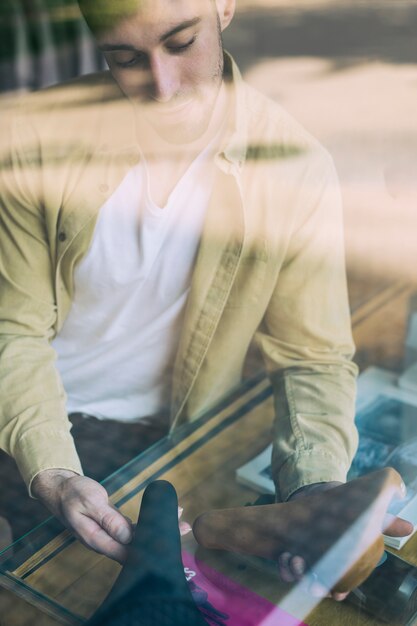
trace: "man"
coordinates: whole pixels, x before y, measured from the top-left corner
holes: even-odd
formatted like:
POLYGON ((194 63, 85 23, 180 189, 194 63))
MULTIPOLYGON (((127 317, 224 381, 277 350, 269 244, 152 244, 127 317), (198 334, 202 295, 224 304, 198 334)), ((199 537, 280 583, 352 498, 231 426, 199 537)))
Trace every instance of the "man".
MULTIPOLYGON (((170 428, 193 419, 239 383, 248 346, 255 337, 275 389, 276 419, 273 466, 278 498, 282 500, 318 489, 326 489, 344 481, 358 440, 353 423, 355 378, 344 269, 340 198, 333 164, 327 153, 281 109, 247 88, 232 60, 223 53, 221 32, 231 23, 235 8, 235 0, 82 0, 79 4, 108 62, 110 72, 34 95, 6 117, 8 140, 1 184, 1 345, 0 349, 1 447, 15 458, 31 494, 72 529, 85 544, 122 562, 131 536, 131 524, 109 505, 105 489, 83 473, 71 436, 67 413, 91 414, 105 420, 114 417, 131 423, 163 413, 170 396, 170 428)), ((300 577, 304 563, 284 554, 280 564, 285 577, 300 577)))

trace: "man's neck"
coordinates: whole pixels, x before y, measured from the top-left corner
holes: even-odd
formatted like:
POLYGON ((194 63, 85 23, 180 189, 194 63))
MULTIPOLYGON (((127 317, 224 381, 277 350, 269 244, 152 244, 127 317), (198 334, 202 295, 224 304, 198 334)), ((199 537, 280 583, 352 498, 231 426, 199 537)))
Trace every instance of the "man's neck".
POLYGON ((173 162, 184 165, 189 164, 215 139, 216 139, 213 149, 217 148, 222 135, 221 131, 227 116, 229 100, 225 83, 222 81, 216 100, 214 109, 208 126, 204 133, 194 141, 183 143, 172 143, 164 140, 140 113, 138 108, 136 117, 137 125, 138 141, 145 157, 148 163, 155 162, 173 162))
POLYGON ((160 208, 164 207, 170 195, 193 161, 209 146, 213 154, 218 151, 227 117, 229 100, 226 85, 222 83, 209 124, 205 132, 196 141, 182 144, 172 144, 163 140, 150 125, 137 116, 137 123, 138 141, 147 163, 149 179, 149 186, 152 199, 160 208))

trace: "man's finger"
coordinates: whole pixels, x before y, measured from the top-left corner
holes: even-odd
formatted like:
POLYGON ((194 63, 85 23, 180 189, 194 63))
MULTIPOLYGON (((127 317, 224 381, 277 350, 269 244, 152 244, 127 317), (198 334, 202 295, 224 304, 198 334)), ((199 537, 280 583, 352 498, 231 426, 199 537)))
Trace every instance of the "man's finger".
POLYGON ((333 592, 331 595, 331 596, 335 601, 340 602, 344 600, 349 594, 349 592, 342 592, 344 593, 338 592, 333 592))
POLYGON ((290 569, 296 580, 300 580, 305 573, 306 569, 306 563, 304 559, 300 556, 295 555, 290 560, 290 569))
POLYGON ((413 531, 414 527, 411 523, 399 517, 396 517, 388 513, 385 517, 384 524, 383 533, 390 536, 395 537, 402 537, 410 535, 413 531))
POLYGON ((283 552, 278 558, 278 565, 279 573, 280 577, 283 582, 293 582, 297 579, 292 572, 290 566, 290 562, 293 556, 288 552, 283 552))
POLYGON ((81 515, 76 527, 76 531, 77 535, 83 544, 99 553, 123 564, 127 557, 127 548, 113 538, 93 519, 85 515, 81 515))
POLYGON ((191 525, 187 522, 183 521, 179 521, 182 515, 184 510, 182 506, 178 506, 178 515, 179 525, 180 535, 183 536, 189 533, 192 529, 191 525))
POLYGON ((136 526, 128 516, 124 514, 109 501, 109 506, 119 515, 121 515, 126 522, 130 530, 131 535, 131 539, 126 543, 129 543, 133 539, 134 531, 136 527, 136 526))
POLYGON ((192 529, 191 525, 189 523, 185 522, 180 522, 179 525, 180 535, 183 536, 189 533, 192 529))
POLYGON ((107 504, 100 506, 101 507, 96 506, 94 511, 89 514, 90 517, 95 520, 102 529, 111 537, 116 541, 122 544, 129 544, 133 536, 132 527, 129 521, 115 508, 107 504))

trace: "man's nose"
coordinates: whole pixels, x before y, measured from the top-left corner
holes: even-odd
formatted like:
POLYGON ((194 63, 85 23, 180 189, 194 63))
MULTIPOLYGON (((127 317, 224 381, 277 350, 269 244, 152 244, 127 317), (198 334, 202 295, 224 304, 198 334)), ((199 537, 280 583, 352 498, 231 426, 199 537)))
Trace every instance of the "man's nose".
POLYGON ((179 82, 177 72, 175 67, 175 63, 172 63, 172 59, 165 57, 155 56, 150 61, 150 78, 152 95, 153 99, 161 103, 168 102, 179 92, 179 82))

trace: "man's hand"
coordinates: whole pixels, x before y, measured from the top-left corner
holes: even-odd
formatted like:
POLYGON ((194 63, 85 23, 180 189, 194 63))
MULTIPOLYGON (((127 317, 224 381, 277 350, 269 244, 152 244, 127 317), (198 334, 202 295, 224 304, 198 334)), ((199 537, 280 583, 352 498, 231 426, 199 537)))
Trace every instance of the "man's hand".
MULTIPOLYGON (((295 582, 300 580, 306 572, 306 564, 304 560, 301 556, 291 554, 285 551, 279 558, 278 563, 280 576, 283 581, 288 582, 295 582)), ((343 484, 334 480, 333 482, 317 483, 306 486, 299 489, 290 496, 289 501, 301 498, 318 492, 325 491, 343 484)), ((328 595, 328 590, 318 581, 311 586, 310 591, 313 595, 320 597, 324 597, 328 595)), ((330 597, 338 601, 344 600, 348 594, 346 593, 330 593, 330 597)))
MULTIPOLYGON (((126 560, 127 554, 127 547, 133 536, 133 526, 130 520, 124 516, 109 502, 108 495, 104 487, 95 481, 67 470, 45 470, 36 476, 32 484, 32 494, 44 504, 66 527, 70 529, 85 546, 111 558, 122 564, 126 560)), ((180 535, 185 535, 191 531, 191 527, 186 521, 179 521, 180 535)), ((184 509, 178 508, 178 515, 179 520, 184 509)))
POLYGON ((32 494, 44 504, 65 526, 71 530, 84 545, 121 563, 125 561, 127 554, 126 546, 131 540, 133 536, 132 523, 125 517, 109 502, 108 495, 104 487, 92 479, 64 470, 46 470, 37 475, 32 484, 32 494))
MULTIPOLYGON (((281 579, 286 582, 294 582, 300 580, 306 572, 306 564, 304 560, 301 556, 291 554, 287 552, 281 555, 278 562, 281 579)), ((413 527, 411 523, 399 518, 387 514, 384 526, 384 533, 391 536, 406 536, 413 531, 413 527)), ((324 483, 316 483, 301 488, 292 494, 288 500, 295 500, 319 492, 328 490, 343 484, 336 481, 324 483)), ((330 596, 327 589, 317 581, 310 587, 310 592, 314 595, 321 597, 327 596, 332 598, 337 601, 342 601, 347 597, 348 593, 344 593, 330 592, 330 596)), ((405 487, 404 485, 402 495, 405 496, 405 487)))

